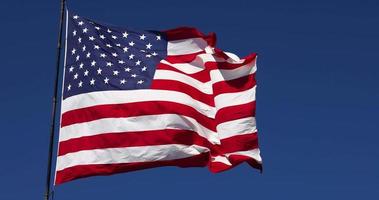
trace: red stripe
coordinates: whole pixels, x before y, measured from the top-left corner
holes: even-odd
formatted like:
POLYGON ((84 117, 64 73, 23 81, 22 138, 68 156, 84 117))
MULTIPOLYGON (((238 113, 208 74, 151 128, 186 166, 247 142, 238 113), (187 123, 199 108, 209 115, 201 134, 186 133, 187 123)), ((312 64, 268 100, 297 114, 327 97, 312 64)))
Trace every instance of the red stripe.
POLYGON ((254 133, 238 135, 228 138, 221 140, 221 146, 217 149, 217 153, 221 155, 226 153, 230 153, 240 151, 245 151, 258 148, 258 136, 257 132, 254 132, 254 133))
POLYGON ((256 85, 255 74, 250 74, 250 75, 235 79, 226 81, 216 82, 218 83, 213 84, 213 92, 215 96, 219 95, 220 94, 226 93, 241 92, 252 88, 256 85))
POLYGON ((68 153, 75 152, 83 150, 100 149, 105 148, 120 148, 124 147, 147 146, 156 145, 177 144, 190 145, 195 144, 201 146, 208 147, 212 146, 210 142, 206 139, 198 135, 196 132, 188 130, 167 129, 165 130, 143 131, 130 132, 114 133, 107 133, 93 136, 89 136, 78 138, 73 139, 65 141, 59 143, 59 151, 58 156, 64 155, 68 153))
MULTIPOLYGON (((234 69, 240 67, 249 63, 256 62, 256 55, 257 54, 253 53, 242 59, 245 60, 241 63, 233 63, 225 61, 229 59, 229 57, 224 57, 228 55, 213 54, 209 54, 206 56, 212 56, 216 59, 222 59, 226 60, 222 62, 209 61, 205 63, 205 67, 208 69, 234 69)), ((168 62, 172 64, 183 63, 190 63, 194 61, 197 57, 197 56, 201 56, 201 54, 207 54, 203 51, 195 53, 186 55, 172 56, 168 56, 164 59, 168 62)))
POLYGON ((57 172, 56 177, 55 184, 58 185, 71 180, 92 176, 103 175, 109 175, 117 173, 124 172, 140 170, 150 168, 166 166, 189 167, 200 167, 209 166, 209 170, 215 173, 224 171, 232 168, 238 165, 243 162, 247 162, 253 167, 262 170, 262 165, 255 160, 247 156, 237 155, 233 155, 229 156, 229 160, 232 164, 232 166, 226 165, 222 163, 216 162, 209 162, 209 153, 204 153, 199 155, 198 155, 187 158, 165 161, 145 162, 133 163, 111 164, 104 164, 82 165, 73 166, 57 172))
POLYGON ((220 124, 225 122, 239 119, 248 117, 252 117, 255 116, 256 104, 256 103, 257 102, 254 101, 244 104, 226 107, 219 110, 218 111, 216 115, 216 124, 220 124))
POLYGON ((208 35, 206 35, 201 32, 195 28, 189 27, 179 27, 179 28, 168 30, 163 32, 165 33, 166 37, 169 41, 175 40, 179 40, 193 38, 203 38, 206 42, 207 40, 208 45, 213 46, 215 46, 216 41, 216 37, 215 33, 211 33, 208 35))
MULTIPOLYGON (((225 52, 220 49, 216 48, 214 48, 215 54, 216 54, 220 57, 225 59, 226 61, 229 57, 230 58, 225 52)), ((243 59, 249 60, 253 60, 256 59, 257 55, 256 53, 252 53, 250 54, 243 59)))
POLYGON ((114 118, 129 117, 146 115, 163 114, 175 114, 182 115, 190 117, 194 119, 199 123, 211 130, 215 131, 215 124, 214 120, 203 115, 193 108, 189 106, 181 104, 171 102, 157 101, 152 101, 150 102, 141 102, 121 104, 100 105, 68 111, 62 114, 62 120, 61 125, 62 127, 77 123, 82 123, 104 118, 114 118))
MULTIPOLYGON (((210 106, 214 106, 214 101, 213 97, 221 94, 226 93, 241 92, 252 88, 256 85, 255 74, 250 75, 235 79, 226 81, 221 81, 213 84, 213 94, 206 94, 202 92, 196 88, 184 83, 178 81, 172 80, 167 80, 155 79, 152 83, 151 88, 154 89, 171 90, 180 92, 185 93, 189 95, 193 98, 210 106)), ((197 74, 191 75, 185 75, 189 76, 193 78, 197 74)), ((172 71, 178 71, 180 70, 173 69, 172 71)), ((204 73, 204 75, 209 75, 209 73, 204 73)), ((198 73, 197 73, 199 75, 203 75, 198 73)), ((186 73, 180 72, 184 74, 186 73)), ((162 66, 164 65, 159 65, 162 66)))
POLYGON ((79 165, 67 168, 56 173, 55 186, 71 180, 93 176, 106 175, 110 175, 123 172, 127 172, 141 170, 151 168, 167 166, 186 167, 203 167, 208 165, 209 171, 216 173, 224 171, 232 168, 244 162, 246 162, 254 168, 258 169, 262 171, 262 165, 255 160, 249 157, 240 155, 230 155, 229 160, 232 164, 232 166, 227 165, 219 162, 209 162, 209 153, 204 153, 199 155, 198 155, 187 158, 165 161, 146 162, 132 163, 110 164, 79 165))
POLYGON ((177 55, 172 55, 165 57, 166 58, 164 59, 170 63, 189 63, 193 61, 197 56, 197 55, 205 53, 205 51, 199 51, 201 52, 192 53, 194 54, 177 55))
POLYGON ((190 74, 184 72, 169 65, 163 63, 159 63, 157 66, 157 69, 162 70, 168 70, 180 73, 181 74, 183 74, 193 78, 201 82, 205 83, 211 80, 209 70, 205 69, 196 73, 190 74))
POLYGON ((154 80, 151 86, 152 89, 166 90, 170 90, 179 92, 187 94, 193 98, 201 102, 213 107, 215 106, 214 101, 213 95, 211 94, 206 94, 191 86, 187 84, 181 82, 169 80, 162 80, 156 79, 158 80, 154 80))
MULTIPOLYGON (((253 62, 255 62, 256 56, 256 54, 250 54, 249 56, 245 57, 243 62, 242 63, 238 63, 222 62, 206 62, 205 64, 206 68, 210 70, 217 69, 235 69, 253 62)), ((220 57, 219 55, 215 54, 213 55, 216 57, 220 57)), ((223 58, 226 60, 229 58, 223 58)))
POLYGON ((221 140, 221 145, 215 145, 211 143, 205 138, 199 136, 196 132, 188 130, 167 129, 165 130, 144 131, 113 133, 107 133, 91 136, 76 138, 60 142, 58 156, 61 156, 66 154, 83 150, 87 150, 107 148, 119 148, 126 147, 145 146, 158 145, 177 144, 190 145, 194 144, 209 148, 212 155, 218 155, 238 151, 243 151, 258 148, 258 142, 257 133, 253 133, 235 136, 221 140))
POLYGON ((189 167, 202 167, 207 166, 209 158, 208 152, 203 154, 197 155, 192 157, 174 160, 166 161, 145 162, 135 163, 110 164, 79 165, 75 166, 59 171, 57 171, 56 175, 55 186, 71 180, 92 176, 101 175, 109 175, 122 172, 126 172, 140 170, 150 168, 166 166, 189 167))
POLYGON ((173 80, 164 80, 156 79, 152 82, 151 89, 168 90, 175 91, 187 94, 193 98, 203 103, 213 107, 215 106, 214 100, 214 96, 226 93, 232 93, 245 91, 252 88, 256 85, 256 82, 253 74, 251 75, 232 80, 227 81, 223 81, 213 84, 213 94, 207 94, 188 84, 173 80))
MULTIPOLYGON (((161 63, 157 64, 157 69, 164 70, 169 70, 184 74, 205 83, 206 82, 210 81, 210 70, 221 69, 229 69, 229 70, 238 68, 248 64, 254 61, 255 57, 251 56, 249 56, 243 63, 235 64, 230 63, 226 62, 207 62, 205 63, 202 71, 196 73, 190 74, 186 73, 171 66, 167 64, 161 63)), ((175 60, 180 62, 169 62, 173 64, 178 63, 184 63, 186 62, 181 62, 178 60, 175 60)))

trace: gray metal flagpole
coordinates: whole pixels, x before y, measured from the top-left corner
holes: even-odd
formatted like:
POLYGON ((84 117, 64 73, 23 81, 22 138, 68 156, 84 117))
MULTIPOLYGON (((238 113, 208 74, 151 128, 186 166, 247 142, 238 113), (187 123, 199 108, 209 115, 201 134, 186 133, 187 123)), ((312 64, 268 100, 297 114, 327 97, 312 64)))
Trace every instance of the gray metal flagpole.
POLYGON ((44 199, 48 200, 50 199, 51 191, 51 184, 52 160, 55 132, 56 110, 56 109, 58 93, 58 85, 60 66, 60 61, 62 45, 62 37, 65 12, 65 0, 61 0, 60 13, 59 28, 58 39, 56 57, 56 69, 53 98, 52 99, 52 106, 50 128, 50 140, 49 145, 48 160, 47 164, 46 185, 44 199))

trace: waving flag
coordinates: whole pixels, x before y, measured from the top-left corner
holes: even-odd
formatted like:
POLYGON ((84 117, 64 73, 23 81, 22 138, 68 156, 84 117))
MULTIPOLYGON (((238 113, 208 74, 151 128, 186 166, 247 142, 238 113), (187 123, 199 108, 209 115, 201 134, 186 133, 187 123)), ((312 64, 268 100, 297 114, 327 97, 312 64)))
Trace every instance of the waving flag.
POLYGON ((162 166, 196 167, 207 166, 213 172, 225 171, 245 161, 255 168, 261 169, 261 160, 259 152, 255 119, 255 90, 256 54, 252 54, 241 60, 233 54, 221 51, 215 47, 215 34, 205 35, 193 28, 181 28, 165 31, 139 31, 106 25, 75 15, 69 14, 67 18, 65 64, 63 81, 63 98, 61 108, 61 119, 55 184, 60 184, 78 178, 99 175, 105 175, 162 166))

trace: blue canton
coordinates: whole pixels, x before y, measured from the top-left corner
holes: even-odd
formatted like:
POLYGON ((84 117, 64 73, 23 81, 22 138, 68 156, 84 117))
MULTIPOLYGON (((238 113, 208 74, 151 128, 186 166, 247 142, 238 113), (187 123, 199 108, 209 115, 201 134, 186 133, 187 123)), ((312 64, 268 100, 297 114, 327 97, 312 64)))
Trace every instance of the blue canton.
POLYGON ((75 15, 68 15, 67 45, 63 95, 64 99, 71 96, 79 94, 97 91, 114 90, 122 90, 145 89, 150 88, 157 64, 167 55, 167 42, 163 33, 155 31, 136 31, 129 29, 100 24, 91 20, 75 15))

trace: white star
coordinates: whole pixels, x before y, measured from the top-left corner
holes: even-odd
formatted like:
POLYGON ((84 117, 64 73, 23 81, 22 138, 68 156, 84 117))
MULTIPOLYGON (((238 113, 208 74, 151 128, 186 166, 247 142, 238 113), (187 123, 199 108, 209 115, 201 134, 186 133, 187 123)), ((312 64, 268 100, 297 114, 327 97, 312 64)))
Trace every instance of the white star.
POLYGON ((89 71, 87 69, 84 73, 84 76, 88 76, 89 71))
POLYGON ((74 79, 77 79, 78 78, 78 74, 77 72, 74 76, 74 79))
POLYGON ((100 68, 98 68, 97 73, 97 74, 101 74, 102 73, 102 69, 100 68))
POLYGON ((125 69, 126 72, 130 72, 132 70, 129 68, 130 67, 126 68, 125 69))
POLYGON ((124 32, 123 35, 124 38, 127 38, 128 37, 128 33, 126 32, 124 32))
POLYGON ((132 74, 131 77, 136 78, 137 76, 137 74, 132 74))
POLYGON ((146 57, 149 58, 153 55, 150 54, 147 54, 146 57))
POLYGON ((128 47, 124 47, 123 50, 125 52, 129 51, 128 50, 128 47))
POLYGON ((105 36, 104 35, 100 35, 101 40, 102 39, 105 39, 105 36))
POLYGON ((123 64, 126 63, 122 60, 119 60, 118 62, 119 64, 123 64))
POLYGON ((77 15, 73 16, 73 19, 78 19, 79 17, 80 16, 77 15))
POLYGON ((82 48, 83 53, 85 50, 86 52, 86 48, 85 44, 82 48))
POLYGON ((72 65, 69 69, 69 72, 73 72, 74 68, 72 65))
POLYGON ((76 53, 76 49, 74 47, 71 52, 72 52, 72 56, 73 55, 76 53))
POLYGON ((71 91, 71 85, 69 84, 67 88, 69 92, 70 89, 71 91))
POLYGON ((90 40, 92 41, 96 39, 92 36, 90 36, 89 39, 90 40))
POLYGON ((149 43, 146 45, 146 49, 151 49, 152 46, 151 43, 149 43))
POLYGON ((94 85, 95 84, 95 80, 92 78, 90 81, 90 85, 94 85))
POLYGON ((141 61, 139 60, 137 61, 136 62, 136 66, 140 65, 141 61))
POLYGON ((141 84, 145 81, 141 80, 140 80, 136 83, 139 84, 141 84))
POLYGON ((85 23, 82 21, 81 21, 77 23, 79 24, 77 25, 81 26, 85 23))
POLYGON ((120 84, 125 84, 126 82, 125 78, 124 80, 123 78, 121 81, 120 79, 120 84))
POLYGON ((73 36, 76 36, 77 32, 75 29, 73 32, 73 36))
POLYGON ((147 70, 147 67, 145 66, 140 70, 145 71, 147 70))
POLYGON ((108 62, 107 61, 106 66, 110 66, 110 67, 114 64, 112 62, 108 62))
POLYGON ((112 35, 111 37, 114 39, 117 39, 117 36, 112 35))
POLYGON ((78 84, 78 87, 82 87, 83 82, 81 80, 78 84))
POLYGON ((113 32, 109 29, 107 29, 107 32, 109 33, 113 32))
POLYGON ((106 54, 102 53, 100 55, 101 58, 105 58, 106 56, 106 54))
POLYGON ((159 35, 157 35, 156 38, 156 40, 161 40, 161 36, 159 35))
POLYGON ((82 42, 82 38, 80 36, 78 39, 79 44, 80 43, 82 42))
POLYGON ((83 33, 87 33, 88 31, 87 27, 86 29, 85 27, 83 30, 83 33))
POLYGON ((116 46, 119 47, 122 45, 118 43, 117 42, 116 46))
POLYGON ((115 76, 119 75, 119 71, 115 70, 114 72, 113 70, 113 75, 115 76))
POLYGON ((96 65, 96 61, 94 59, 91 63, 91 66, 95 66, 96 65))
POLYGON ((79 66, 79 69, 83 69, 84 64, 82 62, 79 66))
POLYGON ((76 61, 79 61, 80 57, 78 54, 76 57, 76 61))
POLYGON ((107 47, 111 48, 113 47, 109 44, 106 44, 107 47))
POLYGON ((140 37, 139 35, 140 39, 140 40, 144 40, 146 37, 143 33, 140 37))
POLYGON ((134 54, 131 54, 129 57, 130 60, 134 58, 134 54))
POLYGON ((158 54, 155 52, 152 53, 153 56, 157 56, 158 54))
POLYGON ((130 46, 134 46, 136 44, 132 41, 130 42, 129 43, 130 46))
POLYGON ((97 45, 94 45, 94 49, 99 49, 101 48, 97 45))
POLYGON ((89 51, 86 55, 87 58, 90 58, 91 54, 89 51))
POLYGON ((100 27, 96 26, 95 27, 96 30, 100 30, 100 27))
POLYGON ((113 58, 114 57, 117 57, 119 55, 116 53, 112 53, 113 58))
POLYGON ((104 79, 104 83, 107 84, 108 84, 109 80, 107 77, 104 79))

